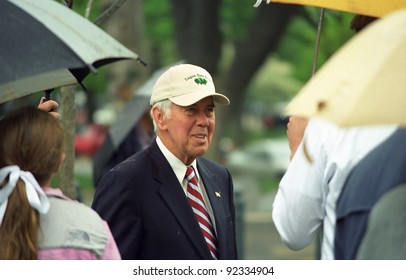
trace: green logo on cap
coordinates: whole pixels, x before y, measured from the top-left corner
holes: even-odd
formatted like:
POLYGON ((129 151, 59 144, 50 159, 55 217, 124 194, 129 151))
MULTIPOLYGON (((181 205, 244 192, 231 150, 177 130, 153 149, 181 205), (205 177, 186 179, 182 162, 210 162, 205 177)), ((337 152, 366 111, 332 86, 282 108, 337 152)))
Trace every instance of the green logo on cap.
POLYGON ((195 83, 202 85, 203 85, 207 84, 207 80, 204 78, 196 78, 194 79, 195 83))

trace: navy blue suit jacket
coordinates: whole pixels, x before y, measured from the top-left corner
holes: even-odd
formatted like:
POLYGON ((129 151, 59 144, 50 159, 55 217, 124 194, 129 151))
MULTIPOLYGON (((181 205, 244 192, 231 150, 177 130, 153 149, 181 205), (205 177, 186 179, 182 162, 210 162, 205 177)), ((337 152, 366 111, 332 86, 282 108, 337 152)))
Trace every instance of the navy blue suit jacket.
MULTIPOLYGON (((154 140, 148 148, 135 154, 109 171, 105 175, 97 186, 92 207, 104 219, 108 222, 123 259, 177 259, 181 260, 192 259, 211 259, 211 255, 192 210, 175 174, 154 140)), ((231 176, 226 168, 210 160, 200 157, 197 161, 198 170, 207 192, 214 214, 217 232, 219 259, 237 259, 237 254, 235 228, 235 215, 233 199, 233 185, 231 176), (214 193, 220 193, 220 198, 214 193)))

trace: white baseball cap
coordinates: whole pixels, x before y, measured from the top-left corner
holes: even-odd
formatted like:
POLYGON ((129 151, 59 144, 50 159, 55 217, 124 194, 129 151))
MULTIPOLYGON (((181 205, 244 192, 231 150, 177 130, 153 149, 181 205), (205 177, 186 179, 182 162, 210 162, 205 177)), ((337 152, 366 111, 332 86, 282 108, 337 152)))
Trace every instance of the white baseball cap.
POLYGON ((150 105, 152 105, 159 101, 167 99, 180 106, 188 106, 193 104, 206 97, 210 96, 214 96, 214 101, 222 105, 229 105, 230 103, 229 99, 224 94, 216 93, 214 84, 211 75, 203 68, 190 64, 180 64, 170 68, 159 77, 153 88, 150 100, 150 105))

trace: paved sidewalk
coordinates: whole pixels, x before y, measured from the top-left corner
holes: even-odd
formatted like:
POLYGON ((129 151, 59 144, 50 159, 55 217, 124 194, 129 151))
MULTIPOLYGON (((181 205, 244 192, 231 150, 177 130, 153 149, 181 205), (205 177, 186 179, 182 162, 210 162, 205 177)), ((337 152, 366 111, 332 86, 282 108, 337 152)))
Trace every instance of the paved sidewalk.
POLYGON ((242 232, 243 246, 240 245, 239 248, 241 259, 252 260, 312 260, 316 259, 316 242, 314 242, 303 250, 297 251, 291 250, 283 244, 272 220, 272 204, 274 200, 275 193, 261 193, 252 181, 245 177, 243 181, 239 180, 238 182, 244 185, 244 189, 237 184, 236 187, 236 192, 239 192, 243 202, 245 210, 243 216, 242 232))
POLYGON ((244 221, 245 220, 243 233, 244 245, 242 252, 241 259, 252 260, 310 260, 315 259, 316 253, 316 247, 314 243, 302 250, 296 251, 291 250, 283 244, 273 223, 271 217, 271 212, 261 211, 263 212, 251 212, 245 213, 244 221))

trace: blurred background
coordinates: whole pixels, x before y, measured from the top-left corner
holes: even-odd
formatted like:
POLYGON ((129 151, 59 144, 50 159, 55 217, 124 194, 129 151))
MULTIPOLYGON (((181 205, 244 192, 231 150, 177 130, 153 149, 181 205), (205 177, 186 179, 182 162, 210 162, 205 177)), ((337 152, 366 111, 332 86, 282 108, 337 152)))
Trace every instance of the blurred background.
MULTIPOLYGON (((287 167, 290 153, 286 136, 286 118, 282 113, 283 108, 298 91, 311 77, 320 12, 320 8, 271 3, 254 8, 255 1, 214 0, 210 1, 186 0, 117 0, 72 1, 72 9, 92 21, 128 48, 137 53, 146 65, 133 61, 123 61, 98 69, 96 74, 89 75, 83 82, 85 89, 79 86, 70 87, 68 97, 74 105, 70 110, 74 120, 61 113, 65 127, 73 133, 67 145, 72 157, 73 176, 56 178, 54 184, 68 190, 68 194, 90 205, 95 187, 92 176, 92 159, 105 140, 108 130, 116 121, 139 90, 157 70, 182 60, 205 67, 212 75, 218 92, 223 93, 231 99, 231 106, 217 108, 215 139, 207 156, 227 166, 232 173, 236 190, 237 226, 241 259, 312 259, 316 257, 316 245, 297 252, 290 251, 281 242, 272 223, 271 213, 273 200, 279 181, 287 167)), ((318 67, 324 63, 338 48, 355 33, 349 27, 354 14, 326 10, 318 55, 318 67)), ((5 111, 25 103, 38 104, 43 92, 2 104, 1 110, 5 111)), ((64 89, 57 89, 51 97, 60 103, 61 112, 67 103, 64 99, 64 89)))

